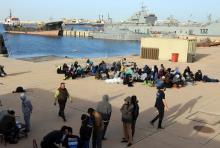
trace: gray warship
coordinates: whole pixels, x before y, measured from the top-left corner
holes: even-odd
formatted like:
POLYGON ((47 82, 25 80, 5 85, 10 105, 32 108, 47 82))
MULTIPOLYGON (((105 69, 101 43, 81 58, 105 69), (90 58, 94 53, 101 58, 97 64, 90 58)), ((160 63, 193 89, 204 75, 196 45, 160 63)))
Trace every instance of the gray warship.
POLYGON ((112 21, 108 21, 105 23, 103 31, 97 31, 93 33, 93 37, 96 38, 102 39, 125 40, 135 40, 139 41, 142 37, 169 37, 190 36, 220 36, 220 19, 218 20, 213 21, 210 14, 207 22, 203 23, 188 20, 187 22, 181 22, 176 19, 172 16, 168 17, 167 20, 162 21, 158 21, 156 15, 152 13, 148 13, 148 12, 145 6, 142 6, 140 11, 137 12, 128 19, 124 21, 117 23, 112 23, 112 21))

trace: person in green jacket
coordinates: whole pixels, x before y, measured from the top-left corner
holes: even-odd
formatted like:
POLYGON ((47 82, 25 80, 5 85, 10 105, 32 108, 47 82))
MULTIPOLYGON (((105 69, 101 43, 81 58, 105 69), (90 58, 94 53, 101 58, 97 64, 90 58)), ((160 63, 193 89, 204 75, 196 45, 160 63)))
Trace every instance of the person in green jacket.
POLYGON ((65 83, 61 83, 60 86, 55 93, 55 99, 54 104, 55 106, 58 101, 59 107, 59 111, 58 115, 64 120, 65 123, 66 119, 64 112, 66 104, 68 98, 69 98, 71 103, 72 101, 72 100, 66 88, 65 87, 65 83))

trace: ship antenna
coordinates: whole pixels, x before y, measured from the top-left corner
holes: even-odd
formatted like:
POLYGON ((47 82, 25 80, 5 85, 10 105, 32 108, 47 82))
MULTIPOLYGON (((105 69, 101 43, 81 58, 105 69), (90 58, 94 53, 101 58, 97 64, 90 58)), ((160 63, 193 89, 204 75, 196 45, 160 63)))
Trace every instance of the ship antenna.
POLYGON ((144 2, 142 2, 141 7, 142 11, 145 11, 146 7, 145 5, 144 7, 144 2))
POLYGON ((8 17, 12 18, 12 12, 10 8, 10 16, 8 17))

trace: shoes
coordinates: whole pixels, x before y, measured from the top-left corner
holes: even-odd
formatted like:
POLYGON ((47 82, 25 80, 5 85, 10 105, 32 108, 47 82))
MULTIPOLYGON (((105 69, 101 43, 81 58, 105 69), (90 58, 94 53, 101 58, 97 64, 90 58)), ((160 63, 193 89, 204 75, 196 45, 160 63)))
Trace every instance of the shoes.
POLYGON ((132 143, 128 143, 127 146, 128 147, 132 146, 132 143))
POLYGON ((154 126, 154 124, 151 120, 150 124, 153 126, 154 126))
POLYGON ((62 117, 64 122, 66 122, 66 119, 64 115, 63 117, 62 117))
POLYGON ((121 143, 127 143, 128 141, 124 139, 124 140, 121 141, 121 143))
POLYGON ((163 127, 158 127, 158 129, 166 129, 163 127))

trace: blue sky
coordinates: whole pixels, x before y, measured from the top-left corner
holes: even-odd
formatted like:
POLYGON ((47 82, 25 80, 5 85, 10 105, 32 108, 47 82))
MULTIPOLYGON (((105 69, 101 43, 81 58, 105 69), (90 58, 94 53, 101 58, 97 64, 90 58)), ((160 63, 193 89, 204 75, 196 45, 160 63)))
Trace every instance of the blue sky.
POLYGON ((220 19, 220 0, 205 0, 207 1, 199 0, 1 0, 0 7, 0 20, 2 20, 9 15, 9 9, 12 9, 14 15, 18 17, 23 20, 47 20, 50 18, 56 19, 63 18, 85 18, 94 19, 98 18, 99 14, 103 14, 107 18, 108 12, 113 19, 113 21, 118 21, 126 19, 139 9, 142 3, 143 3, 147 6, 149 11, 156 14, 159 19, 164 19, 170 16, 170 15, 174 15, 177 19, 181 20, 185 20, 192 19, 199 21, 206 21, 208 14, 212 14, 213 19, 220 19))

